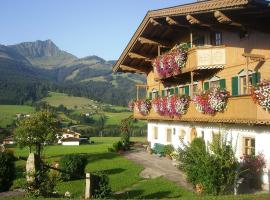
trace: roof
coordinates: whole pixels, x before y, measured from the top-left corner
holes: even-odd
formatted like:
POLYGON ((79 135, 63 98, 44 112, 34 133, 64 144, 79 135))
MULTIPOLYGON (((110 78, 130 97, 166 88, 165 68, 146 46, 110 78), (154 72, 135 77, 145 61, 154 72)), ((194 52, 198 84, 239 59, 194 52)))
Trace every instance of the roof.
POLYGON ((78 138, 68 137, 70 138, 64 138, 60 141, 65 142, 78 142, 81 140, 78 138))
MULTIPOLYGON (((133 50, 139 51, 143 53, 148 52, 155 54, 154 53, 158 51, 155 48, 145 47, 139 44, 138 40, 140 36, 145 35, 150 35, 154 38, 163 35, 162 39, 170 39, 174 37, 174 34, 169 34, 170 30, 170 26, 166 22, 166 17, 185 17, 189 14, 196 15, 201 15, 206 13, 211 14, 214 19, 213 11, 229 11, 234 10, 235 14, 237 10, 250 9, 261 7, 269 9, 269 2, 262 0, 210 0, 206 1, 201 1, 183 5, 161 9, 150 11, 148 12, 126 47, 116 63, 113 68, 113 72, 121 71, 120 65, 126 66, 125 62, 132 66, 130 67, 137 66, 148 67, 152 64, 148 61, 144 62, 138 59, 133 59, 127 54, 133 50), (158 24, 164 25, 162 28, 155 26, 158 24)), ((179 18, 184 26, 193 26, 183 21, 179 18)), ((134 72, 129 67, 125 67, 131 71, 128 72, 134 72)), ((129 71, 127 70, 121 70, 124 71, 129 71)), ((204 18, 207 20, 207 17, 204 18)), ((181 31, 180 29, 177 31, 181 31)))

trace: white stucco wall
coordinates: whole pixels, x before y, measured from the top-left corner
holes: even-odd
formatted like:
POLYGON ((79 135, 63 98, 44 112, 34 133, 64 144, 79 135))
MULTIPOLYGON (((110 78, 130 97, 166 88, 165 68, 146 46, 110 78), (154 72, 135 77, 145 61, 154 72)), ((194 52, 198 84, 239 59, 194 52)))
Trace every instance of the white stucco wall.
POLYGON ((235 124, 231 125, 221 125, 214 123, 177 122, 148 121, 148 133, 147 138, 153 148, 155 143, 165 144, 169 144, 166 140, 166 132, 167 128, 172 128, 172 140, 171 144, 177 149, 181 143, 179 139, 180 134, 180 130, 184 130, 185 132, 184 142, 188 144, 190 141, 190 134, 192 128, 196 128, 197 133, 197 137, 202 137, 204 131, 204 139, 206 143, 212 142, 212 132, 216 133, 220 132, 224 135, 226 135, 229 140, 233 139, 232 140, 233 145, 235 149, 236 157, 239 159, 243 154, 243 137, 248 137, 255 138, 255 150, 256 154, 261 153, 265 156, 266 163, 266 169, 267 173, 264 178, 264 182, 267 183, 270 176, 270 127, 264 126, 255 126, 235 124), (154 139, 154 126, 158 127, 158 139, 154 139))
POLYGON ((72 141, 74 142, 68 141, 70 142, 62 142, 62 145, 67 146, 79 146, 79 141, 72 141))

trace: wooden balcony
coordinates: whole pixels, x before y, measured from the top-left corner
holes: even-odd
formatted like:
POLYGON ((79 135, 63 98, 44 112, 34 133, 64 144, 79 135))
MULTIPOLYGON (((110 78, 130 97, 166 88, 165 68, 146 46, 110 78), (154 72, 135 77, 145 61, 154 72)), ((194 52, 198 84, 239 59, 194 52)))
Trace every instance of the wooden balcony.
POLYGON ((270 124, 270 112, 266 111, 260 106, 254 103, 250 96, 240 96, 236 97, 230 97, 228 101, 227 107, 223 112, 219 112, 214 115, 203 114, 197 111, 194 104, 191 100, 187 113, 180 118, 176 117, 172 118, 165 116, 161 116, 153 111, 153 107, 150 112, 146 117, 142 115, 134 109, 134 117, 138 119, 151 120, 174 121, 181 121, 212 122, 234 123, 255 124, 270 124))
MULTIPOLYGON (((226 47, 224 46, 204 46, 200 47, 192 48, 188 50, 187 59, 185 67, 181 70, 181 73, 185 73, 204 69, 211 69, 224 68, 226 64, 226 47)), ((160 79, 158 74, 156 73, 158 72, 154 72, 154 76, 156 80, 160 79)))

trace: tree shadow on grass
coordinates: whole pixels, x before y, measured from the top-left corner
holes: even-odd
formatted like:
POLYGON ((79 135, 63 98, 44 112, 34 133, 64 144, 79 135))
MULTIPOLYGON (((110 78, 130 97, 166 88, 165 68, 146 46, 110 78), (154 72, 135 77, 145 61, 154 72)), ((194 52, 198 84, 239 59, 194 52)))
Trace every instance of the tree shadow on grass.
MULTIPOLYGON (((104 152, 102 153, 74 153, 74 154, 81 155, 85 155, 87 157, 88 161, 89 162, 93 163, 94 162, 106 159, 108 159, 106 160, 112 159, 120 156, 115 153, 109 152, 104 152)), ((46 157, 46 159, 60 158, 61 157, 65 155, 69 155, 69 154, 58 154, 60 155, 50 156, 46 157)), ((70 156, 71 155, 73 154, 70 154, 70 156)))
POLYGON ((121 173, 126 170, 122 168, 113 168, 115 169, 110 169, 99 171, 102 172, 108 175, 116 174, 121 173))
POLYGON ((144 191, 145 190, 141 190, 137 189, 139 190, 133 190, 127 191, 123 193, 119 194, 115 194, 113 197, 113 198, 118 199, 158 199, 167 198, 165 199, 174 198, 179 198, 182 196, 168 197, 171 193, 170 191, 162 191, 153 193, 146 195, 142 195, 144 191))

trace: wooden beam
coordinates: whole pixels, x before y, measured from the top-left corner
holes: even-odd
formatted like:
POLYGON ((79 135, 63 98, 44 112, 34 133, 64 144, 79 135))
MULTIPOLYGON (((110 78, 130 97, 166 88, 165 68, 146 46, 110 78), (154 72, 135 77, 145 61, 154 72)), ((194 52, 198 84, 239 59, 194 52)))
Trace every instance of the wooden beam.
POLYGON ((188 28, 190 28, 190 25, 185 25, 181 24, 177 21, 174 19, 170 17, 166 17, 166 21, 169 25, 174 26, 172 25, 176 26, 188 28))
POLYGON ((255 54, 246 53, 242 54, 244 57, 249 58, 252 60, 261 61, 265 61, 265 56, 263 55, 255 54))
POLYGON ((137 53, 132 52, 128 53, 128 56, 133 59, 141 59, 146 61, 147 62, 151 62, 152 58, 142 55, 141 55, 137 53))
POLYGON ((172 48, 172 45, 169 43, 165 41, 151 39, 143 37, 139 37, 138 40, 141 44, 146 44, 150 45, 159 46, 167 48, 172 48))
POLYGON ((212 25, 208 24, 202 22, 198 19, 191 15, 188 15, 186 16, 187 22, 188 20, 191 25, 198 25, 206 27, 212 27, 210 26, 212 25))
POLYGON ((235 22, 223 13, 220 11, 215 11, 214 14, 215 17, 219 23, 226 24, 230 24, 228 25, 239 27, 244 29, 244 26, 242 24, 235 22))
MULTIPOLYGON (((182 30, 177 27, 175 27, 175 28, 166 24, 163 24, 159 22, 152 18, 151 17, 150 22, 153 26, 157 26, 168 29, 168 30, 176 32, 183 32, 183 30, 182 30)), ((180 25, 181 24, 177 25, 180 26, 180 25)))
POLYGON ((132 73, 138 73, 145 74, 152 69, 148 69, 141 67, 134 66, 120 65, 120 69, 122 69, 124 71, 132 73))

